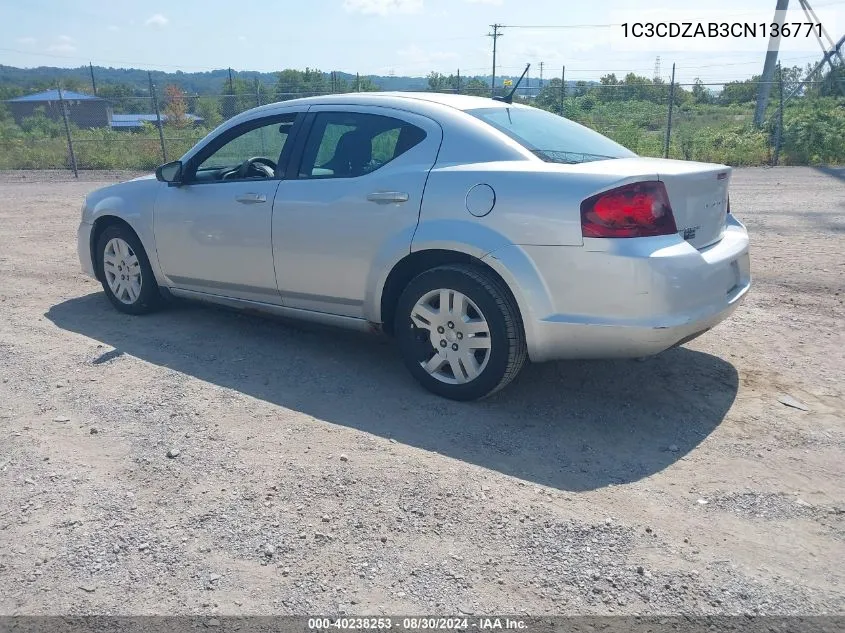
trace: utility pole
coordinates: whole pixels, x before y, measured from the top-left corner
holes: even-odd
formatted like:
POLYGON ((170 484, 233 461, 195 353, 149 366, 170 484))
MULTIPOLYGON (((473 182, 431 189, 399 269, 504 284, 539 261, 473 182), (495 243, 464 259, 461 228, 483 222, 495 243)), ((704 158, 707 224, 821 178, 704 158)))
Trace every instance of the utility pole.
POLYGON ((539 90, 541 91, 543 87, 543 75, 544 63, 542 60, 539 64, 539 90))
POLYGON ((460 70, 458 67, 457 72, 457 80, 456 78, 457 83, 456 90, 457 94, 461 94, 461 79, 460 70))
MULTIPOLYGON (((810 6, 808 0, 799 0, 802 8, 807 18, 815 25, 817 24, 819 29, 826 39, 834 54, 838 57, 841 64, 845 65, 845 59, 839 51, 839 47, 835 45, 831 37, 818 18, 815 12, 810 6)), ((824 43, 819 35, 815 33, 815 29, 812 29, 819 44, 823 52, 827 52, 827 47, 824 43)), ((836 71, 829 58, 828 62, 832 72, 836 71)))
MULTIPOLYGON (((789 94, 785 97, 785 103, 788 102, 799 93, 802 88, 809 82, 824 65, 830 63, 830 58, 834 55, 839 55, 841 50, 845 45, 845 35, 835 45, 832 50, 826 52, 821 60, 806 76, 797 86, 793 87, 789 94)), ((845 95, 845 81, 839 80, 838 84, 842 90, 845 95)))
POLYGON ((93 93, 96 97, 97 93, 97 89, 93 67, 91 62, 89 62, 89 66, 91 78, 93 93))
POLYGON ((360 92, 360 76, 358 72, 356 72, 356 92, 360 92))
POLYGON ((497 41, 503 34, 499 32, 503 25, 497 23, 490 26, 494 31, 488 34, 488 36, 493 38, 493 65, 491 81, 491 97, 495 95, 496 64, 497 45, 497 41))
POLYGON ((768 48, 765 59, 763 71, 759 82, 754 121, 755 126, 759 127, 762 125, 777 63, 781 37, 780 30, 783 24, 788 8, 789 0, 777 0, 775 14, 772 24, 778 24, 778 37, 770 36, 768 48))
MULTIPOLYGON (((807 19, 813 23, 814 28, 812 29, 831 71, 833 78, 838 71, 837 67, 833 64, 832 56, 837 56, 841 65, 845 66, 845 58, 840 51, 842 40, 837 44, 834 44, 832 39, 813 9, 810 6, 808 0, 799 0, 799 1, 807 19), (820 35, 823 34, 831 48, 828 50, 820 35), (815 32, 816 24, 820 33, 815 32)), ((841 92, 845 95, 845 78, 840 77, 837 82, 841 92)))

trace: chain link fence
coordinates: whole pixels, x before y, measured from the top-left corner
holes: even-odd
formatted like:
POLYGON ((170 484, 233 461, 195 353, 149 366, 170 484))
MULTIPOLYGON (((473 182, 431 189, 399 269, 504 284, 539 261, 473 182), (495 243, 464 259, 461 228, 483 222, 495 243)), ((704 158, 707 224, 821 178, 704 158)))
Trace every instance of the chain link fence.
MULTIPOLYGON (((792 87, 783 85, 782 77, 775 82, 763 125, 755 127, 753 119, 758 85, 752 82, 678 84, 625 77, 626 81, 564 82, 557 78, 541 83, 536 80, 519 86, 513 100, 555 112, 604 134, 641 155, 742 165, 845 163, 845 97, 827 96, 809 81, 798 94, 783 102, 792 87)), ((74 170, 113 169, 149 171, 180 156, 224 120, 259 105, 301 97, 333 93, 378 90, 374 82, 360 76, 349 82, 338 82, 333 74, 327 75, 322 90, 307 90, 280 82, 275 86, 231 82, 223 94, 188 94, 174 83, 159 87, 151 82, 147 93, 107 97, 57 88, 8 100, 0 106, 0 169, 67 169, 74 170)), ((430 82, 432 90, 490 97, 490 86, 478 79, 458 79, 430 82)), ((510 93, 511 86, 499 85, 497 94, 510 93)))

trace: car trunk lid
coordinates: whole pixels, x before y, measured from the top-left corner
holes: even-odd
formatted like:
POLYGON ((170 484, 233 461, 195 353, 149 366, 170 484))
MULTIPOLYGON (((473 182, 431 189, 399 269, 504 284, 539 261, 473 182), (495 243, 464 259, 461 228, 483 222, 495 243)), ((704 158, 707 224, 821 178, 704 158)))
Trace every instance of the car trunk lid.
POLYGON ((731 168, 723 165, 667 159, 636 157, 598 161, 558 167, 570 173, 579 173, 619 177, 619 183, 655 180, 662 181, 665 186, 679 234, 692 245, 700 250, 720 240, 725 229, 727 209, 728 190, 731 176, 731 168))
POLYGON ((721 165, 703 163, 666 160, 658 170, 658 177, 665 185, 673 212, 679 234, 693 246, 699 249, 709 246, 722 238, 725 229, 728 204, 728 193, 731 174, 731 168, 721 165))

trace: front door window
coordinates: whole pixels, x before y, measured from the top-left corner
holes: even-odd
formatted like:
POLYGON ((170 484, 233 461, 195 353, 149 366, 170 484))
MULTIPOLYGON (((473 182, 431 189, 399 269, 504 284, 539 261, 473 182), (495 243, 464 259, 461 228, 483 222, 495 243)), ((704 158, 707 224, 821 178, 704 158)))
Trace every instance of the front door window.
POLYGON ((273 118, 271 122, 259 121, 237 129, 234 136, 224 141, 222 145, 213 141, 209 152, 199 157, 200 162, 193 177, 198 182, 272 179, 276 177, 279 159, 290 135, 296 115, 291 114, 273 118))

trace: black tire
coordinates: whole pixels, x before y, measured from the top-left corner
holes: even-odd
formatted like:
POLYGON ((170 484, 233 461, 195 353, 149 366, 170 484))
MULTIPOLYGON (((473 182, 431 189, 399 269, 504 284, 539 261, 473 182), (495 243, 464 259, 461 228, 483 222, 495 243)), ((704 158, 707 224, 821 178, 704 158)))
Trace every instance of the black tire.
MULTIPOLYGON (((506 386, 519 372, 527 359, 527 351, 521 316, 510 293, 501 281, 480 267, 466 264, 451 264, 437 267, 421 273, 410 282, 398 300, 394 330, 403 359, 410 373, 428 390, 440 396, 454 400, 465 401, 487 397, 506 386), (417 303, 428 294, 439 289, 446 289, 462 293, 476 305, 488 323, 490 347, 485 366, 474 379, 458 384, 449 384, 431 374, 421 365, 438 352, 433 346, 429 334, 434 330, 417 327, 411 317, 417 303)), ((454 370, 446 369, 442 370, 454 375, 454 370)))
POLYGON ((160 307, 162 300, 156 280, 143 246, 134 231, 122 224, 115 224, 106 228, 98 238, 95 253, 98 277, 101 281, 105 294, 115 308, 124 313, 136 315, 149 313, 160 307), (106 249, 112 239, 121 239, 131 248, 130 253, 137 258, 140 269, 140 293, 131 301, 121 300, 110 287, 105 270, 105 263, 106 249))

